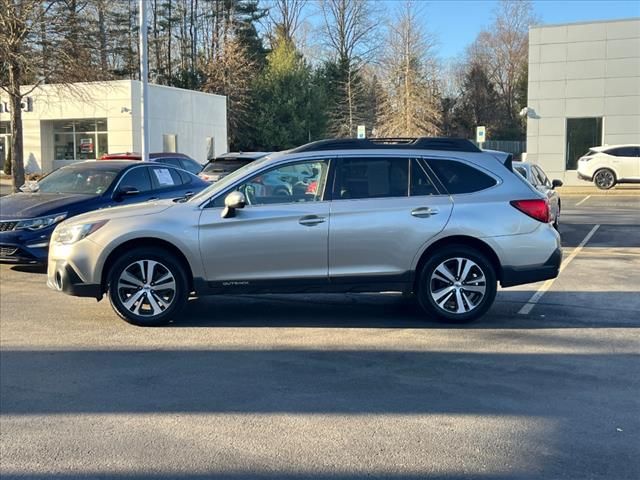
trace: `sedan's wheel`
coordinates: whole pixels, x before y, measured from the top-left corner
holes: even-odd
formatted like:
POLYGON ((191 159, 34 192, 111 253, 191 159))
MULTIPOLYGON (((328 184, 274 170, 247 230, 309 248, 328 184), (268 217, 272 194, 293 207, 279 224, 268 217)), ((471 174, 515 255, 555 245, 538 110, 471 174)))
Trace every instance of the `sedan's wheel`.
POLYGON ((109 286, 109 295, 112 305, 118 314, 129 323, 145 326, 158 325, 168 322, 182 307, 186 301, 187 295, 186 281, 183 267, 166 252, 155 249, 136 249, 119 260, 111 270, 109 286))
POLYGON ((606 190, 612 188, 616 183, 616 179, 615 175, 612 170, 606 169, 602 169, 597 172, 594 177, 594 182, 596 186, 600 189, 606 190))
POLYGON ((496 278, 494 268, 490 262, 480 253, 466 246, 453 246, 447 248, 435 255, 425 264, 420 278, 418 296, 421 304, 425 311, 439 319, 454 322, 465 322, 473 320, 484 314, 492 304, 496 293, 496 278))

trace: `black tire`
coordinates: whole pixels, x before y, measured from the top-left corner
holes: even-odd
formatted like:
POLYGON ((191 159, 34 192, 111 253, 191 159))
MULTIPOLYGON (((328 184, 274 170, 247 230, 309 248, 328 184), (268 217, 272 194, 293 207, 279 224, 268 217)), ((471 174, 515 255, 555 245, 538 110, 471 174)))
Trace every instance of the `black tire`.
POLYGON ((463 245, 452 245, 441 249, 431 256, 422 267, 418 281, 416 294, 422 308, 430 317, 442 322, 453 323, 466 323, 475 320, 484 315, 494 302, 497 289, 497 281, 495 267, 483 254, 474 248, 463 245), (455 283, 442 281, 443 276, 434 272, 443 265, 446 270, 455 279, 455 283), (450 267, 462 264, 462 274, 466 266, 470 266, 467 275, 462 281, 450 267), (458 299, 462 300, 462 310, 467 310, 460 313, 452 311, 460 309, 458 299), (438 297, 439 292, 443 292, 442 297, 438 297), (484 287, 483 295, 479 290, 484 287), (483 276, 484 282, 480 281, 483 276), (440 306, 436 300, 440 301, 440 306))
POLYGON ((596 187, 602 190, 606 190, 610 189, 616 185, 617 179, 614 172, 608 168, 604 168, 597 171, 594 175, 594 183, 596 187))
POLYGON ((176 317, 186 304, 189 292, 187 276, 184 268, 180 261, 169 252, 163 249, 154 247, 145 248, 141 247, 126 253, 114 263, 108 274, 108 294, 111 305, 117 314, 128 323, 139 326, 157 326, 166 324, 176 317), (135 300, 128 308, 125 304, 126 299, 133 299, 137 294, 139 300, 135 300), (128 280, 132 277, 137 280, 143 279, 144 287, 128 280), (150 282, 146 277, 150 267, 151 277, 150 282), (159 308, 157 315, 153 301, 159 308), (174 288, 163 288, 173 284, 174 288), (126 271, 126 278, 121 278, 126 271), (171 277, 165 280, 168 273, 171 277), (149 308, 144 308, 146 302, 149 308), (154 284, 158 279, 160 283, 154 284))

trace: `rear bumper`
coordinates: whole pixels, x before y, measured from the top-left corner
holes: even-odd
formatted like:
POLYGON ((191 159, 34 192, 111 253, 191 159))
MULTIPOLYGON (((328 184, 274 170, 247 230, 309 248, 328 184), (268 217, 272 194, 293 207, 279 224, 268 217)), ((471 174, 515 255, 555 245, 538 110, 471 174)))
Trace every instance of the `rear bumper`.
POLYGON ((536 282, 555 278, 558 276, 562 258, 562 249, 558 247, 544 264, 522 267, 510 267, 506 266, 502 268, 502 273, 500 282, 502 287, 508 287, 536 282))
POLYGON ((47 281, 47 286, 53 290, 60 291, 72 296, 85 297, 91 297, 100 300, 103 295, 102 286, 99 284, 94 284, 84 283, 72 266, 63 261, 56 261, 55 263, 50 262, 48 270, 47 281))

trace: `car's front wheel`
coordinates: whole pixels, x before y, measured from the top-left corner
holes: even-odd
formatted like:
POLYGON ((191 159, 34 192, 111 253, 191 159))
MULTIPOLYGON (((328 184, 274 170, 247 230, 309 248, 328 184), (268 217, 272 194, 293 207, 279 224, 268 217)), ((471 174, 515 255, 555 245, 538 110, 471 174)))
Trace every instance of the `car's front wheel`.
POLYGON ((594 182, 598 189, 607 190, 615 186, 616 182, 616 177, 613 171, 605 168, 598 171, 594 176, 594 182))
POLYGON ((446 247, 432 255, 424 265, 419 278, 417 296, 420 304, 427 314, 441 321, 456 323, 463 323, 472 321, 482 316, 490 308, 494 301, 497 288, 496 272, 492 264, 482 253, 470 247, 461 245, 446 247))
POLYGON ((108 295, 112 306, 118 315, 129 323, 140 326, 155 326, 165 324, 175 317, 184 306, 188 297, 188 284, 184 267, 167 251, 156 248, 137 248, 127 253, 117 260, 111 269, 109 275, 108 295))

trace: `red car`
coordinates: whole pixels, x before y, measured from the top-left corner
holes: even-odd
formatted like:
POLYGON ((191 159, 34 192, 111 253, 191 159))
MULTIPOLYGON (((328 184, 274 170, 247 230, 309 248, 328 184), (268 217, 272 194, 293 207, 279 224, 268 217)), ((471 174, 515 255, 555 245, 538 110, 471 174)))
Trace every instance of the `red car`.
MULTIPOLYGON (((198 162, 185 154, 172 152, 170 153, 149 153, 149 161, 152 162, 167 164, 187 171, 197 176, 202 170, 203 166, 198 162)), ((99 160, 142 160, 141 154, 130 152, 123 153, 105 154, 99 160)))

